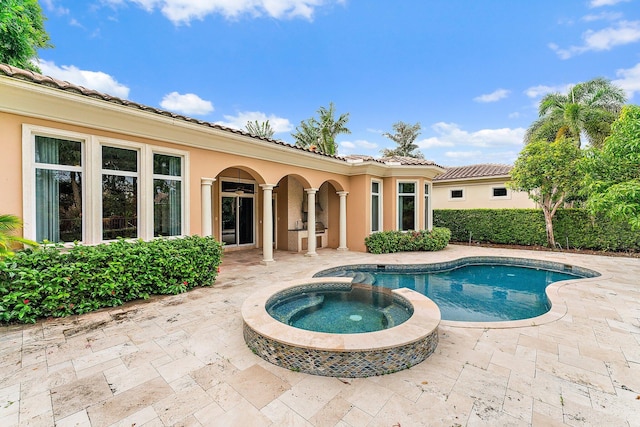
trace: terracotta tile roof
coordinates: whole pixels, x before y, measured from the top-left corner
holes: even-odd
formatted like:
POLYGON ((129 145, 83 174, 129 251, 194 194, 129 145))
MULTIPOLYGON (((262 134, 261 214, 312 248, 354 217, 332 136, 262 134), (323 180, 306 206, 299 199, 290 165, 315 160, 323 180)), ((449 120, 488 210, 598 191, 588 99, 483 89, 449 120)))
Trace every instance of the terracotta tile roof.
POLYGON ((497 176, 508 176, 513 166, 501 164, 477 164, 473 165, 456 167, 446 167, 446 172, 443 174, 438 176, 433 180, 438 181, 451 180, 475 178, 481 178, 497 176))
POLYGON ((106 94, 65 81, 59 80, 49 76, 45 76, 31 71, 18 68, 5 64, 0 63, 0 75, 30 82, 76 94, 89 97, 135 109, 141 110, 204 126, 253 138, 321 156, 343 161, 355 160, 370 161, 383 164, 396 163, 401 165, 422 166, 438 166, 433 161, 397 156, 385 158, 376 158, 366 155, 355 155, 344 156, 330 155, 300 147, 281 141, 252 135, 244 131, 227 127, 214 123, 200 120, 131 101, 106 94))
POLYGON ((168 111, 145 105, 106 94, 65 81, 42 75, 31 71, 18 68, 6 64, 0 63, 0 74, 9 77, 30 82, 76 94, 86 96, 135 109, 141 110, 204 126, 250 137, 275 144, 288 147, 322 156, 344 161, 346 160, 339 156, 330 155, 299 147, 282 141, 255 136, 244 131, 227 127, 217 124, 196 119, 168 111))
POLYGON ((384 157, 379 160, 385 163, 399 163, 402 165, 410 165, 415 166, 430 165, 434 165, 438 166, 434 162, 430 160, 411 157, 399 156, 392 156, 390 157, 384 157))

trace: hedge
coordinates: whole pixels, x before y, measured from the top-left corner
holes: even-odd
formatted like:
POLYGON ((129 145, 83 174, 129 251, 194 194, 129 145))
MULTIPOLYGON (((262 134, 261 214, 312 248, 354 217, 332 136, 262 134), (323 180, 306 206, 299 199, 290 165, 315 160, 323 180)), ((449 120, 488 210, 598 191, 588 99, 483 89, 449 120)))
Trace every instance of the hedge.
MULTIPOLYGON (((501 244, 531 245, 547 245, 544 216, 540 209, 476 209, 448 210, 434 210, 434 226, 447 227, 452 231, 452 241, 459 242, 474 241, 501 244)), ((607 251, 617 251, 636 252, 640 250, 640 233, 632 231, 627 223, 614 221, 602 215, 592 217, 585 209, 559 209, 553 219, 555 240, 566 250, 567 244, 571 248, 607 251)))
POLYGON ((90 312, 100 308, 118 306, 127 301, 145 299, 154 294, 177 294, 198 286, 208 286, 214 283, 222 257, 222 245, 213 238, 193 236, 176 239, 158 239, 147 242, 143 241, 130 242, 122 240, 96 246, 85 246, 77 245, 65 252, 58 247, 46 247, 36 251, 25 250, 12 257, 0 260, 0 322, 34 323, 38 318, 59 317, 90 312))
POLYGON ((451 236, 451 232, 446 228, 435 228, 430 232, 425 230, 419 231, 409 231, 405 232, 399 231, 387 231, 374 233, 364 239, 368 251, 375 254, 401 252, 406 251, 435 251, 444 249, 447 245, 451 236))

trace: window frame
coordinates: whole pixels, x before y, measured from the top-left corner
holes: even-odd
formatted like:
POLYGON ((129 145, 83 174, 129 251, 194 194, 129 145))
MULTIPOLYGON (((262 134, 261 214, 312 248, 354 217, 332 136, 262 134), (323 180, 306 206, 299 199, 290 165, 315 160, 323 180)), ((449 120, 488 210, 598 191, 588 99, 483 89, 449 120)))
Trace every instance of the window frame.
POLYGON ((432 204, 432 192, 433 190, 432 183, 428 182, 424 182, 424 229, 430 231, 433 227, 433 220, 432 215, 433 217, 432 204))
POLYGON ((491 197, 489 198, 496 200, 504 200, 511 199, 511 193, 508 187, 504 186, 492 186, 491 191, 491 197), (504 189, 506 193, 505 195, 501 196, 496 196, 494 191, 498 189, 504 189))
POLYGON ((463 187, 457 187, 455 188, 450 188, 449 191, 448 195, 449 195, 448 199, 451 201, 463 201, 466 199, 465 188, 463 187), (462 195, 460 196, 462 197, 453 197, 453 192, 456 191, 460 191, 462 195))
POLYGON ((418 214, 419 207, 418 198, 419 193, 418 180, 398 180, 396 183, 396 229, 402 231, 418 230, 418 223, 419 219, 418 214), (412 194, 414 201, 413 218, 414 216, 413 222, 414 228, 407 230, 402 230, 401 211, 401 205, 400 203, 401 197, 411 196, 412 194), (400 193, 400 186, 403 184, 414 184, 414 193, 400 193))
POLYGON ((378 179, 372 178, 370 185, 370 201, 371 205, 370 220, 370 234, 377 232, 383 231, 383 181, 378 179), (378 204, 377 209, 378 219, 377 230, 374 230, 373 215, 373 200, 374 196, 378 196, 378 204), (378 184, 378 192, 374 194, 373 187, 374 183, 378 184))
MULTIPOLYGON (((149 240, 154 239, 153 194, 153 154, 160 154, 181 157, 181 224, 181 233, 178 237, 190 234, 189 216, 186 209, 190 204, 190 191, 189 187, 190 163, 188 151, 84 133, 29 124, 24 123, 22 127, 23 191, 23 233, 25 238, 35 240, 37 235, 36 224, 36 181, 35 170, 42 165, 54 170, 67 170, 78 167, 60 165, 60 168, 53 168, 48 164, 35 163, 35 141, 38 136, 77 141, 82 144, 81 161, 82 190, 82 244, 96 244, 112 241, 102 239, 102 146, 106 146, 138 151, 138 170, 137 174, 138 188, 138 238, 149 240)), ((120 171, 105 170, 114 175, 120 175, 120 171)), ((74 242, 64 242, 65 247, 72 247, 74 242)))

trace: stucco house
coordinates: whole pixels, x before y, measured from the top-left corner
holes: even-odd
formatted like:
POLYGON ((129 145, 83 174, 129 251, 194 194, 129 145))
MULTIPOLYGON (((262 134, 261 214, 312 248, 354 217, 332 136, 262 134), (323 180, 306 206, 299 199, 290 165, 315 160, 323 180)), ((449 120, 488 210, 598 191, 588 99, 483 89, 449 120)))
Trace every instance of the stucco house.
POLYGON ((314 256, 318 247, 365 251, 364 239, 371 233, 382 230, 430 229, 432 225, 431 206, 432 180, 445 170, 431 161, 400 158, 381 159, 331 156, 306 150, 278 141, 251 136, 247 133, 140 104, 31 72, 0 64, 0 187, 0 213, 16 214, 24 220, 23 236, 39 241, 96 244, 120 237, 150 239, 157 236, 212 235, 225 243, 225 251, 262 247, 262 263, 274 262, 273 248, 314 256))
POLYGON ((454 167, 447 167, 445 173, 437 176, 433 182, 433 209, 440 209, 509 208, 537 208, 536 204, 528 196, 528 192, 514 191, 507 187, 506 183, 510 180, 511 165, 497 164, 475 164, 466 166, 454 167))

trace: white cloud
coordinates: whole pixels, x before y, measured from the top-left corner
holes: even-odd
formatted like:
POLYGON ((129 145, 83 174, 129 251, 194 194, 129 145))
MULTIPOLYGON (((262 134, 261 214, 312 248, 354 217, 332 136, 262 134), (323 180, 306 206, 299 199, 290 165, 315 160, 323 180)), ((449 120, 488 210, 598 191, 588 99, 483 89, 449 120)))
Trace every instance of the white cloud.
POLYGON ((101 92, 109 95, 127 99, 130 89, 126 86, 118 82, 111 76, 103 72, 95 71, 81 70, 75 66, 71 65, 67 66, 57 66, 54 62, 41 59, 35 64, 39 66, 43 74, 81 86, 101 92))
POLYGON ((630 1, 631 0, 591 0, 589 7, 593 8, 605 6, 612 6, 618 3, 630 1))
POLYGON ((340 147, 340 154, 362 154, 362 151, 370 151, 378 149, 378 144, 362 139, 357 139, 354 141, 342 141, 338 144, 340 147))
POLYGON ((205 115, 214 111, 214 107, 210 101, 204 100, 195 94, 190 93, 184 94, 180 94, 174 91, 164 96, 159 105, 163 108, 175 112, 191 115, 205 115))
POLYGON ((470 132, 463 130, 456 123, 448 123, 441 122, 434 124, 431 128, 436 132, 437 136, 424 139, 416 143, 422 149, 437 147, 450 147, 467 146, 487 148, 493 147, 521 145, 524 137, 525 129, 521 128, 482 129, 474 132, 470 132))
POLYGON ((618 12, 602 12, 598 14, 592 14, 586 15, 581 19, 586 22, 591 22, 601 20, 615 21, 623 17, 623 14, 618 12))
POLYGON ((262 122, 269 120, 269 124, 276 134, 278 133, 289 132, 293 130, 293 126, 288 119, 275 116, 273 114, 269 116, 262 112, 256 111, 255 112, 248 111, 244 112, 239 112, 236 116, 228 115, 223 115, 225 121, 220 121, 215 123, 225 126, 241 130, 244 130, 247 122, 251 121, 251 122, 255 121, 262 122))
POLYGON ((498 89, 493 92, 488 94, 484 94, 474 98, 473 100, 477 102, 486 103, 495 102, 505 98, 510 94, 510 91, 505 89, 498 89))
POLYGON ((616 46, 628 44, 640 41, 640 21, 619 21, 616 27, 609 27, 598 31, 588 30, 582 36, 584 43, 582 46, 572 46, 566 49, 560 47, 554 43, 547 45, 562 59, 568 59, 574 56, 590 51, 599 51, 610 50, 616 46))
POLYGON ((69 9, 65 8, 66 7, 56 5, 54 0, 41 0, 41 2, 45 7, 48 11, 52 12, 57 15, 65 15, 69 14, 69 9))
POLYGON ((566 93, 573 84, 566 84, 564 85, 558 85, 554 86, 540 85, 528 88, 524 92, 528 97, 533 98, 538 98, 550 93, 555 93, 557 92, 562 93, 566 93))
POLYGON ((481 156, 483 152, 479 151, 447 151, 446 153, 445 151, 445 156, 452 159, 464 159, 477 158, 481 156))
POLYGON ((629 99, 633 98, 634 94, 638 92, 640 93, 640 62, 633 67, 628 69, 620 69, 616 71, 616 76, 620 78, 612 81, 612 83, 624 89, 629 99))
POLYGON ((476 151, 473 150, 469 151, 448 151, 444 153, 444 157, 451 160, 451 165, 460 166, 471 164, 492 163, 509 164, 513 164, 519 155, 519 151, 514 150, 500 151, 476 151))
POLYGON ((508 113, 508 118, 513 119, 519 118, 521 115, 521 113, 516 111, 517 112, 513 112, 509 114, 508 113))
MULTIPOLYGON (((303 18, 311 20, 316 8, 330 3, 344 3, 345 0, 207 0, 127 0, 131 2, 137 4, 148 12, 159 9, 161 13, 176 25, 188 24, 195 19, 203 20, 207 15, 219 14, 228 19, 236 19, 243 15, 255 17, 266 16, 277 19, 303 18)), ((121 5, 124 0, 105 0, 113 6, 121 5)))

